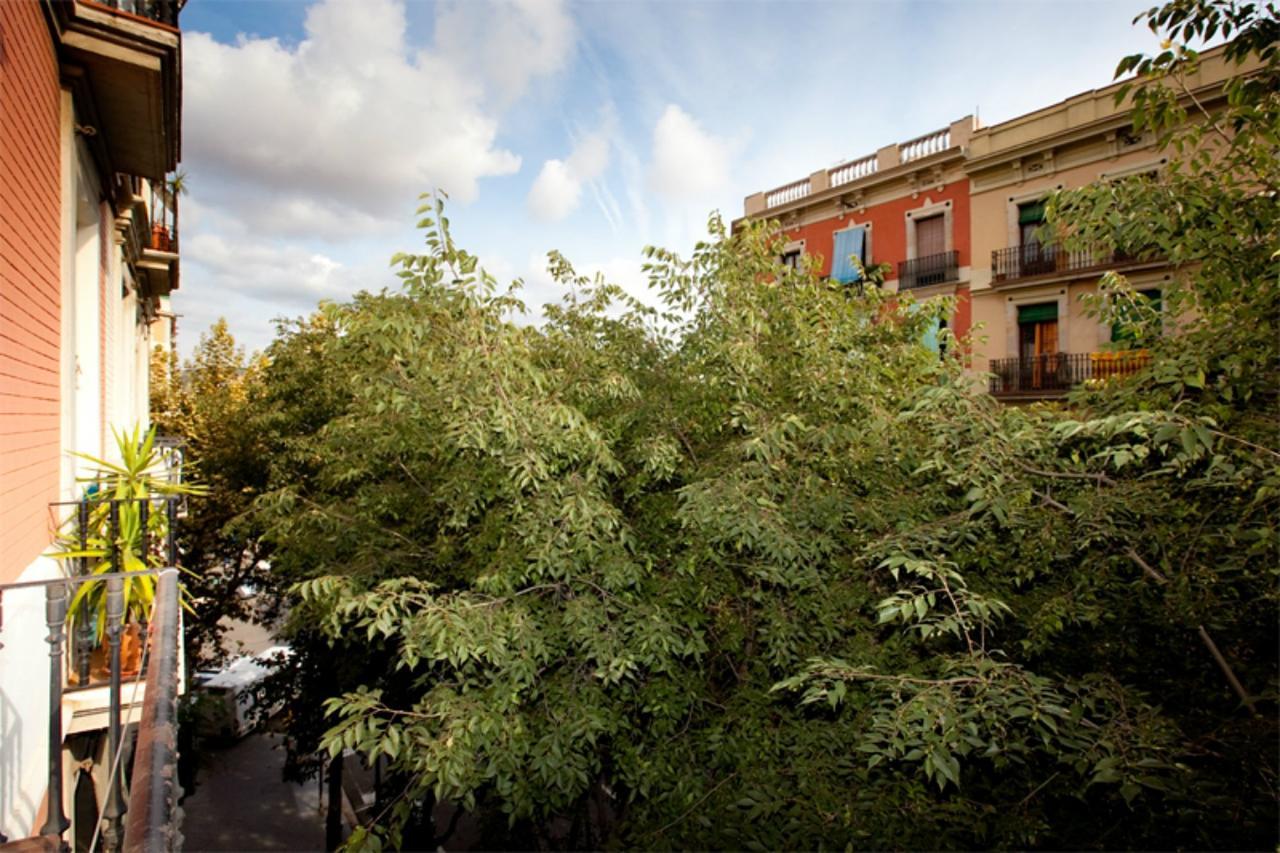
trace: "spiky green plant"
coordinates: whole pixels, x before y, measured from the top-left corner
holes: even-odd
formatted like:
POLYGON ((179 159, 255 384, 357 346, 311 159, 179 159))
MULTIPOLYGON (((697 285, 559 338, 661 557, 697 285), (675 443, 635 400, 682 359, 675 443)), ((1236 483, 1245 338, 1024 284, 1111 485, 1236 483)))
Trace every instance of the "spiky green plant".
MULTIPOLYGON (((116 463, 83 453, 73 454, 95 465, 92 475, 80 478, 90 503, 85 530, 81 530, 78 514, 70 518, 57 539, 61 549, 50 556, 63 561, 88 560, 88 574, 103 575, 118 572, 138 572, 166 564, 164 544, 169 533, 169 518, 162 505, 151 504, 146 514, 144 535, 143 502, 154 498, 201 494, 206 490, 193 484, 170 482, 164 472, 162 454, 155 444, 155 428, 143 431, 140 425, 128 431, 114 431, 120 461, 116 463), (111 502, 118 502, 113 546, 111 502)), ((93 582, 80 584, 70 604, 71 626, 86 618, 96 623, 97 642, 101 642, 106 626, 106 584, 93 582)), ((156 585, 155 575, 139 575, 127 578, 123 588, 126 620, 145 619, 151 611, 156 585)))

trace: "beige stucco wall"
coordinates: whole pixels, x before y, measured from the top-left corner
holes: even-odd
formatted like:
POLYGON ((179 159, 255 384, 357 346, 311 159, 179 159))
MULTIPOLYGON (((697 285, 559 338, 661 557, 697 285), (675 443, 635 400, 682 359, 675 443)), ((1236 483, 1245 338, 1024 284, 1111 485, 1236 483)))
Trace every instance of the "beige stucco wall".
MULTIPOLYGON (((1056 301, 1058 305, 1059 327, 1059 351, 1066 353, 1085 353, 1098 351, 1110 342, 1111 326, 1089 315, 1087 306, 1081 298, 1084 294, 1097 293, 1101 276, 1087 280, 1009 289, 988 289, 973 293, 973 322, 984 327, 976 334, 972 368, 977 372, 987 372, 990 360, 1017 356, 1017 307, 1056 301)), ((1170 280, 1170 273, 1157 270, 1134 273, 1128 279, 1131 286, 1138 290, 1162 286, 1170 280)))
POLYGON ((1035 160, 1043 165, 1042 173, 1020 180, 1011 180, 997 169, 974 175, 971 204, 973 322, 984 324, 975 346, 973 368, 977 371, 987 371, 989 360, 1017 355, 1017 306, 1050 301, 1059 301, 1059 347, 1061 352, 1092 352, 1110 340, 1110 329, 1086 316, 1079 295, 1096 291, 1099 277, 1026 285, 1015 282, 992 287, 991 252, 1018 245, 1017 205, 1040 198, 1053 191, 1084 186, 1115 174, 1159 166, 1168 158, 1146 143, 1129 152, 1115 154, 1115 142, 1100 138, 1087 140, 1035 160), (983 183, 991 188, 978 189, 983 183))
POLYGON ((1107 156, 1104 145, 1087 145, 1054 155, 1054 163, 1089 157, 1086 163, 1067 167, 1056 165, 1047 173, 1016 182, 1007 182, 986 190, 979 190, 985 176, 975 176, 971 198, 971 246, 973 254, 973 286, 976 291, 989 287, 991 279, 991 255, 993 251, 1018 245, 1017 205, 1043 197, 1054 190, 1081 187, 1118 172, 1122 173, 1148 166, 1157 167, 1167 158, 1148 145, 1129 153, 1107 156))

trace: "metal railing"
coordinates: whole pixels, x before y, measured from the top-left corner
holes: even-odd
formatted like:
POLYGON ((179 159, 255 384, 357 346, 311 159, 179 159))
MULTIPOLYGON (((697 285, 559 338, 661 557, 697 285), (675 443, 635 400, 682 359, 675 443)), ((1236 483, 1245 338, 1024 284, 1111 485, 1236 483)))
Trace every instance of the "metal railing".
POLYGON ((180 635, 178 569, 167 568, 159 572, 143 713, 135 748, 130 789, 128 819, 125 826, 124 849, 127 853, 177 850, 181 845, 177 816, 178 804, 181 794, 177 776, 178 744, 177 706, 179 685, 180 635))
POLYGON ((1131 375, 1145 368, 1150 362, 1150 354, 1144 350, 1082 353, 1058 353, 1027 357, 993 359, 990 364, 989 392, 996 397, 1019 396, 1050 396, 1064 393, 1072 388, 1086 383, 1114 381, 1131 375))
POLYGON ((1137 262, 1141 260, 1121 252, 1100 248, 1068 249, 1059 242, 1041 243, 1032 243, 992 251, 992 266, 993 282, 1003 282, 1038 276, 1045 276, 1099 269, 1114 265, 1137 262))
POLYGON ((898 269, 899 291, 956 281, 959 276, 958 251, 953 250, 899 262, 898 269))
POLYGON ((66 849, 63 837, 71 825, 64 809, 63 748, 63 695, 70 691, 104 686, 102 680, 94 684, 91 670, 92 618, 101 619, 100 632, 106 644, 107 790, 98 825, 103 848, 106 852, 171 850, 175 847, 174 811, 177 806, 177 744, 176 713, 179 678, 179 587, 176 537, 177 497, 158 498, 85 500, 52 504, 76 506, 74 543, 80 555, 64 558, 74 573, 68 577, 0 584, 0 646, 3 642, 5 594, 21 590, 42 588, 45 594, 45 620, 49 650, 49 679, 47 817, 38 834, 57 849, 66 849), (132 780, 127 798, 123 788, 126 722, 122 722, 123 642, 126 626, 125 586, 147 576, 157 579, 150 619, 138 620, 147 639, 137 678, 146 677, 142 722, 134 751, 132 780), (163 547, 167 567, 107 572, 90 570, 88 533, 91 512, 106 503, 108 551, 111 566, 120 566, 121 540, 120 507, 136 504, 140 525, 140 553, 146 558, 153 546, 148 528, 152 505, 162 501, 167 517, 167 535, 163 547), (100 613, 92 615, 88 596, 82 594, 73 615, 72 606, 82 586, 104 584, 104 600, 100 613), (130 802, 146 804, 125 825, 123 820, 130 802), (72 673, 76 675, 76 687, 66 683, 72 673))
POLYGON ((162 182, 151 182, 151 190, 149 246, 153 250, 178 253, 177 206, 177 195, 162 182))
POLYGON ((175 28, 178 24, 178 13, 186 0, 94 0, 105 6, 162 23, 175 28))

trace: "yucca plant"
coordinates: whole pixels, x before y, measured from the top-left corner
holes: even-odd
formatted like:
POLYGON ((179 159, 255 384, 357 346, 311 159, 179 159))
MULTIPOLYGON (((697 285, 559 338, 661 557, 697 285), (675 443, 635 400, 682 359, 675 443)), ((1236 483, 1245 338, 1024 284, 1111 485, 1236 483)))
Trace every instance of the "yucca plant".
MULTIPOLYGON (((57 539, 61 550, 50 555, 60 560, 87 560, 87 573, 95 575, 138 571, 165 565, 166 559, 164 544, 170 532, 165 505, 150 502, 153 498, 204 494, 205 489, 195 485, 170 482, 164 470, 161 454, 155 443, 154 427, 144 433, 139 425, 129 431, 113 431, 121 461, 117 463, 80 453, 74 454, 96 466, 92 475, 79 479, 84 484, 88 503, 87 522, 81 530, 81 513, 69 520, 57 539), (114 526, 111 519, 113 501, 116 506, 117 519, 114 526)), ((69 617, 73 628, 85 618, 96 624, 97 643, 101 643, 106 629, 106 583, 82 583, 71 600, 69 617)), ((141 575, 125 579, 124 596, 126 622, 147 618, 154 600, 156 581, 155 575, 141 575)))

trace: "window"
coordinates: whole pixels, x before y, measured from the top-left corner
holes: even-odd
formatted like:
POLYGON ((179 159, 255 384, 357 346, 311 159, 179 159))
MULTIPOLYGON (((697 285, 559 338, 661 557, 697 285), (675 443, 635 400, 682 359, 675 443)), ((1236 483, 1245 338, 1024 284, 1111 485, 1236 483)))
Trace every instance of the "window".
POLYGON ((779 261, 780 265, 789 269, 796 269, 800 267, 801 249, 795 249, 785 252, 779 256, 779 261))
POLYGON ((1027 390, 1059 387, 1058 369, 1066 364, 1058 355, 1058 302, 1049 302, 1018 307, 1019 360, 1018 366, 1020 387, 1027 390))
POLYGON ((1053 272, 1056 268, 1056 246, 1052 244, 1041 244, 1038 234, 1045 220, 1043 199, 1018 205, 1018 225, 1020 239, 1019 276, 1029 276, 1053 272))
POLYGON ((926 331, 923 341, 924 346, 940 356, 940 358, 946 356, 946 348, 941 333, 949 327, 947 321, 940 318, 935 318, 926 331))
POLYGON ((1037 231, 1044 221, 1044 200, 1040 200, 1018 205, 1018 219, 1020 238, 1020 244, 1024 246, 1038 245, 1039 241, 1036 236, 1037 231))
POLYGON ((915 221, 916 235, 916 258, 922 258, 939 255, 946 253, 945 217, 942 213, 920 219, 915 221))
POLYGON ((1041 356, 1055 354, 1058 350, 1058 304, 1054 302, 1019 307, 1018 314, 1019 340, 1019 356, 1023 359, 1033 359, 1041 356))
POLYGON ((862 273, 858 265, 851 260, 854 256, 864 268, 867 263, 867 230, 865 226, 858 226, 835 232, 831 278, 842 283, 854 282, 862 280, 862 273))

